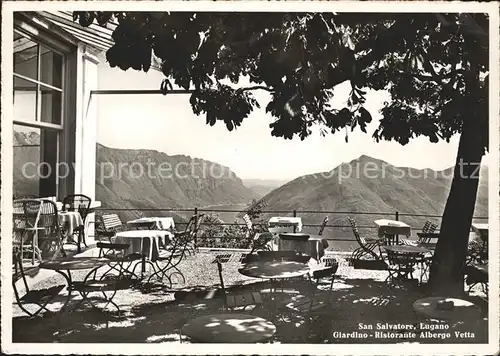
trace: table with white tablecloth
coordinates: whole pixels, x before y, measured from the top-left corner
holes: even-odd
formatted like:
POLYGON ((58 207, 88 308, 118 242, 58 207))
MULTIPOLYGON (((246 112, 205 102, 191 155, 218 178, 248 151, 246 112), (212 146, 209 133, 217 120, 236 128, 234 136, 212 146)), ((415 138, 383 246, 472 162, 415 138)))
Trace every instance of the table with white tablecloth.
POLYGON ((289 233, 300 232, 302 229, 302 221, 300 217, 271 217, 268 222, 268 231, 274 234, 285 233, 289 233))
POLYGON ((59 212, 58 217, 59 225, 64 228, 66 238, 73 243, 73 233, 76 228, 82 226, 84 222, 79 212, 73 211, 67 212, 59 212))
POLYGON ((313 234, 293 233, 283 233, 279 234, 278 243, 278 251, 288 251, 292 250, 303 253, 313 258, 318 261, 325 255, 325 250, 329 245, 326 239, 325 239, 320 235, 313 234))
POLYGON ((169 232, 161 230, 132 230, 128 231, 118 232, 115 237, 113 242, 120 244, 128 244, 129 247, 125 254, 131 254, 135 253, 140 254, 151 261, 155 261, 159 254, 159 250, 160 246, 168 244, 170 241, 172 234, 169 232))
POLYGON ((174 218, 170 217, 145 217, 133 220, 127 222, 128 225, 132 227, 151 227, 158 230, 168 230, 173 231, 175 228, 174 218))
POLYGON ((411 235, 411 227, 407 224, 403 222, 395 220, 384 219, 380 219, 373 222, 378 226, 378 235, 380 238, 384 237, 387 239, 387 243, 390 244, 394 243, 398 244, 398 235, 404 235, 409 238, 411 235))

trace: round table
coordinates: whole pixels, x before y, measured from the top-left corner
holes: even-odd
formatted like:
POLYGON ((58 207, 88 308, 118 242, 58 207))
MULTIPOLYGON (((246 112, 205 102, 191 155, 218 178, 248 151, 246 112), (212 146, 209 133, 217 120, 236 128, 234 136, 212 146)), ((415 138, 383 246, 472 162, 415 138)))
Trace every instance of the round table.
POLYGON ((191 338, 193 341, 205 343, 254 343, 270 339, 276 333, 276 326, 268 320, 255 316, 243 314, 228 313, 226 314, 218 314, 202 316, 189 321, 182 327, 182 333, 191 338))
MULTIPOLYGON (((61 310, 64 310, 71 298, 72 291, 76 289, 82 296, 82 300, 79 304, 87 299, 87 295, 84 290, 85 283, 90 276, 99 268, 106 265, 112 261, 108 258, 102 257, 66 257, 41 263, 39 266, 40 269, 53 270, 63 276, 67 283, 68 296, 61 310), (71 275, 71 271, 78 270, 84 270, 87 269, 92 269, 85 278, 83 283, 73 281, 71 275)), ((114 304, 111 300, 107 301, 114 304)), ((111 298, 114 296, 115 292, 111 298)))
POLYGON ((458 321, 463 320, 470 320, 479 319, 481 312, 480 307, 471 302, 462 299, 442 297, 429 297, 421 299, 414 302, 413 307, 415 311, 425 316, 433 319, 458 321), (454 301, 454 308, 450 310, 442 310, 437 308, 438 301, 454 301))
POLYGON ((305 275, 310 271, 310 267, 306 264, 301 262, 285 260, 264 260, 260 261, 256 261, 248 263, 238 270, 240 274, 250 277, 257 278, 271 279, 290 278, 299 277, 305 275))
POLYGON ((167 231, 161 230, 131 230, 129 231, 117 232, 113 242, 118 243, 128 244, 129 248, 126 252, 127 255, 136 254, 140 254, 142 257, 141 270, 143 274, 146 270, 146 266, 148 262, 145 260, 152 261, 156 261, 160 253, 159 248, 160 244, 167 245, 170 241, 171 234, 167 231))

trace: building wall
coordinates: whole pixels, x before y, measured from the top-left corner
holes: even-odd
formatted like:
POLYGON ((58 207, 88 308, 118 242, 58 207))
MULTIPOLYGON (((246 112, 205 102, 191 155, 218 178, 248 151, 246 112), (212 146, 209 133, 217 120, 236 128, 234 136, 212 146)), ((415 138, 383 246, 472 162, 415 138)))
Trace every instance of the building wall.
MULTIPOLYGON (((98 67, 99 61, 95 55, 84 45, 79 45, 78 51, 77 72, 77 90, 75 150, 75 193, 81 193, 88 196, 95 202, 96 154, 97 130, 97 95, 91 96, 91 91, 98 89, 98 67)), ((87 232, 86 240, 87 244, 92 243, 94 235, 94 214, 91 214, 86 221, 87 227, 87 232)))

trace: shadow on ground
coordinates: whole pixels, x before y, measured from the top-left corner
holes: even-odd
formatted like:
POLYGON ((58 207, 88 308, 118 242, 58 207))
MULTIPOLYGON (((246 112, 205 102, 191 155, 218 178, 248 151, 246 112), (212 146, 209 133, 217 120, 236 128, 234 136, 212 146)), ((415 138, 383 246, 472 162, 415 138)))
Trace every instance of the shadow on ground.
MULTIPOLYGON (((298 292, 294 290, 295 285, 293 281, 286 284, 283 290, 278 289, 275 302, 271 300, 269 292, 269 282, 243 283, 229 288, 230 293, 249 289, 262 291, 265 301, 263 306, 245 312, 268 319, 276 325, 277 331, 271 342, 280 343, 394 343, 400 342, 437 343, 487 343, 487 327, 486 310, 483 310, 483 319, 477 322, 447 324, 450 337, 444 340, 433 338, 403 338, 386 337, 376 338, 374 334, 378 322, 382 325, 427 325, 436 325, 415 314, 413 310, 413 301, 426 296, 425 291, 416 284, 406 283, 391 285, 384 281, 366 278, 350 278, 341 275, 336 279, 331 297, 332 303, 314 314, 291 312, 285 306, 292 296, 298 292), (474 334, 473 338, 455 337, 455 330, 465 332, 471 330, 474 334)), ((180 328, 189 320, 198 316, 219 313, 223 311, 223 299, 221 293, 205 293, 214 289, 201 286, 189 288, 198 292, 180 301, 174 300, 172 292, 156 288, 151 295, 132 289, 123 292, 135 296, 129 304, 120 304, 122 315, 112 315, 87 307, 69 314, 59 313, 34 319, 23 317, 13 318, 13 342, 21 342, 100 343, 143 343, 180 342, 180 328), (203 299, 207 294, 211 294, 211 299, 203 299)), ((324 289, 330 282, 325 281, 319 288, 324 289)))

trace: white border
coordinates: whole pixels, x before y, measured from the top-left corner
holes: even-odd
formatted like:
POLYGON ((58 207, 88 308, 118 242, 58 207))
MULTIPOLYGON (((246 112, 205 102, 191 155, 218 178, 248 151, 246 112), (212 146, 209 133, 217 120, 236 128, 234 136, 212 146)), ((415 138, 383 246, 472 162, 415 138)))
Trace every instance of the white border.
MULTIPOLYGON (((3 105, 1 125, 1 179, 1 229, 3 233, 1 254, 2 268, 2 291, 1 295, 2 327, 2 351, 6 353, 35 354, 153 354, 239 354, 243 353, 260 354, 344 354, 357 355, 390 354, 400 355, 421 354, 444 355, 479 354, 497 354, 499 348, 498 273, 490 273, 489 344, 473 344, 463 345, 457 344, 431 345, 411 344, 368 344, 346 345, 340 344, 318 345, 290 345, 274 344, 268 345, 170 344, 70 344, 12 344, 11 339, 12 310, 10 293, 11 277, 11 240, 7 232, 12 230, 11 212, 12 200, 12 120, 13 110, 12 105, 3 105)), ((491 162, 499 163, 499 98, 498 93, 499 63, 499 10, 498 3, 426 2, 422 1, 394 2, 329 2, 285 1, 274 2, 254 1, 225 1, 219 2, 197 1, 169 1, 157 2, 145 1, 137 2, 129 1, 69 2, 47 1, 42 2, 8 1, 2 3, 2 89, 2 103, 12 103, 12 75, 4 73, 12 73, 12 43, 13 11, 92 10, 152 11, 156 10, 185 11, 280 11, 299 11, 303 12, 324 11, 347 12, 483 12, 490 14, 490 146, 491 162)), ((498 234, 500 214, 499 192, 499 170, 490 166, 489 189, 490 257, 492 270, 498 271, 499 254, 492 251, 500 251, 498 234)))

